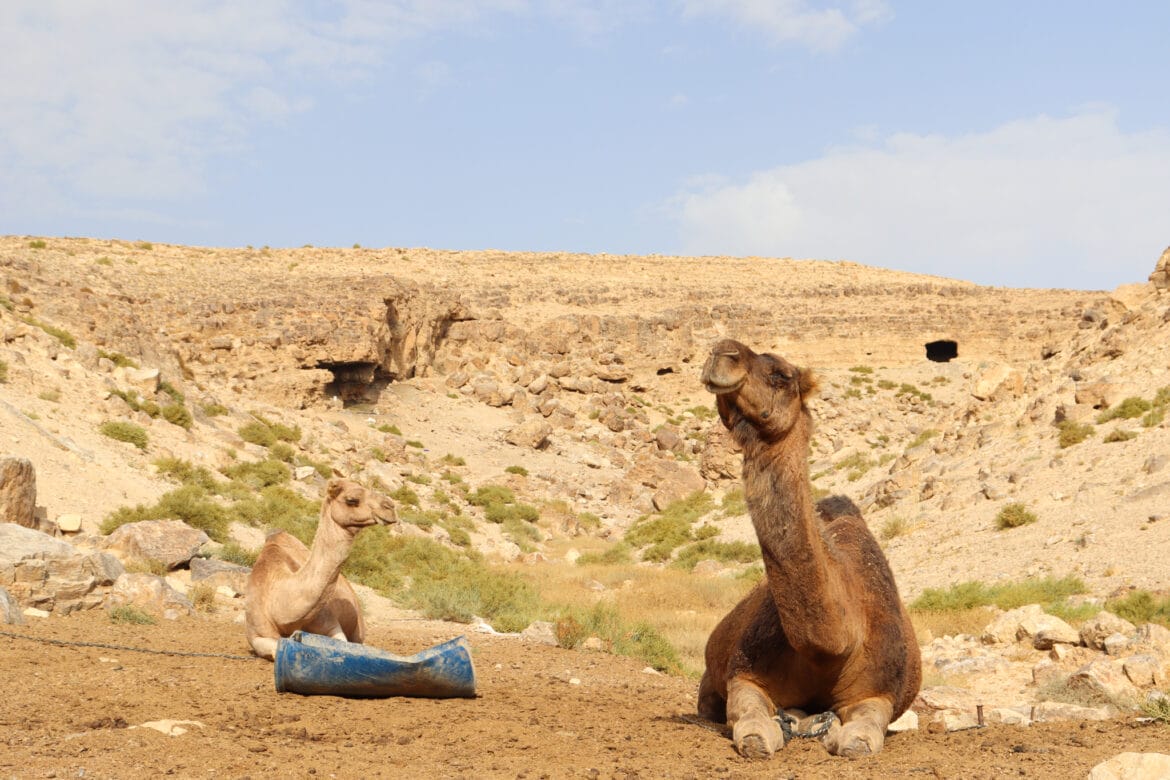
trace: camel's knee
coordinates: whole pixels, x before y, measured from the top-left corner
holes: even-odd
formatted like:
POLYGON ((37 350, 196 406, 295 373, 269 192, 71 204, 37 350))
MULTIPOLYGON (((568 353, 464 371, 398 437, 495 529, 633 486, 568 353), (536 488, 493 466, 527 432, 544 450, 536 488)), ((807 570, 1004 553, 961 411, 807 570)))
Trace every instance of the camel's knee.
POLYGON ((706 720, 720 723, 725 722, 727 717, 725 697, 718 692, 711 680, 709 673, 705 673, 699 685, 698 698, 698 714, 706 720))

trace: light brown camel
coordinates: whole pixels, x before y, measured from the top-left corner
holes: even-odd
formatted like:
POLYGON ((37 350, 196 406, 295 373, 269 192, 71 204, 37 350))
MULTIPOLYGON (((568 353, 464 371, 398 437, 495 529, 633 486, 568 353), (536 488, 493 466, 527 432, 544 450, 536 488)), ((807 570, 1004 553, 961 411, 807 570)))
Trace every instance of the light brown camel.
POLYGON ((385 497, 349 480, 331 479, 328 484, 311 550, 289 533, 281 531, 268 536, 249 576, 245 604, 247 639, 257 655, 274 661, 279 639, 290 635, 298 629, 356 643, 364 642, 365 630, 364 621, 355 592, 340 571, 358 532, 369 525, 395 523, 397 519, 393 504, 385 497))
POLYGON ((701 717, 731 725, 735 747, 743 756, 765 758, 784 746, 787 737, 781 723, 785 712, 799 720, 797 731, 813 731, 814 713, 834 712, 836 717, 821 739, 831 754, 855 757, 875 753, 883 747, 887 725, 910 706, 921 684, 921 658, 909 617, 901 602, 889 565, 853 502, 839 495, 814 505, 807 463, 813 424, 806 402, 818 385, 814 375, 773 354, 758 354, 734 340, 720 341, 703 367, 702 382, 715 395, 720 418, 742 448, 745 497, 762 551, 766 578, 716 626, 706 646, 706 671, 700 683, 698 709, 701 717))

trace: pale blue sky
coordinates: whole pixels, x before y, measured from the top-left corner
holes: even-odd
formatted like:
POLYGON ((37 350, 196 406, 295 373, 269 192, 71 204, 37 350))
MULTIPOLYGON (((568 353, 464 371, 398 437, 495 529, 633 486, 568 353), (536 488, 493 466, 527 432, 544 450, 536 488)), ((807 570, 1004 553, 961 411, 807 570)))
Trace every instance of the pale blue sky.
POLYGON ((750 255, 839 259, 996 285, 1104 289, 1145 279, 1170 239, 1170 2, 810 0, 344 0, 3 0, 0 18, 0 234, 88 236, 215 246, 382 246, 628 253, 750 255))

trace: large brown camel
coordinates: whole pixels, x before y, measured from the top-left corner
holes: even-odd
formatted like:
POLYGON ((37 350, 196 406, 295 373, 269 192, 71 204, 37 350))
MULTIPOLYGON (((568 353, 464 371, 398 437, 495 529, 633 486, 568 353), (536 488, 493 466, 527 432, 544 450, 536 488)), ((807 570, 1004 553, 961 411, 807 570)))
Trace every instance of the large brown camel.
POLYGON ((334 479, 329 481, 311 549, 287 532, 276 532, 267 538, 249 576, 245 602, 246 636, 255 654, 274 661, 279 640, 299 629, 357 643, 364 642, 365 625, 356 593, 340 571, 359 530, 377 524, 391 524, 398 520, 391 500, 350 480, 334 479))
POLYGON ((921 660, 913 629, 885 557, 853 502, 839 495, 814 505, 807 463, 813 425, 807 402, 818 386, 814 375, 773 354, 757 354, 734 339, 716 343, 701 372, 705 388, 715 394, 720 419, 742 448, 745 497, 762 551, 766 578, 716 626, 706 646, 706 670, 699 687, 699 715, 731 725, 735 748, 746 757, 766 758, 785 745, 787 734, 816 734, 815 724, 832 723, 820 738, 831 754, 855 757, 876 753, 883 747, 887 726, 910 706, 921 684, 921 660))

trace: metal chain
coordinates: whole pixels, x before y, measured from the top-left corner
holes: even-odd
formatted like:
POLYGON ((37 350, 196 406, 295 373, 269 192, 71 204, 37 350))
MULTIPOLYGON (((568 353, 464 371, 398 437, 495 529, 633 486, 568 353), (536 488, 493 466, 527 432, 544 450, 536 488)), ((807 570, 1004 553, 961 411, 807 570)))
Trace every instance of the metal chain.
POLYGON ((818 738, 826 734, 837 719, 836 714, 831 710, 814 716, 811 721, 814 727, 804 731, 796 731, 794 727, 799 723, 798 719, 782 710, 773 718, 780 726, 785 738, 785 743, 794 738, 818 738))
POLYGON ((233 660, 260 660, 258 656, 250 655, 239 655, 166 650, 159 650, 120 645, 92 642, 68 641, 37 637, 4 631, 0 631, 0 636, 4 636, 22 639, 60 646, 90 647, 95 648, 185 657, 218 658, 233 660))

